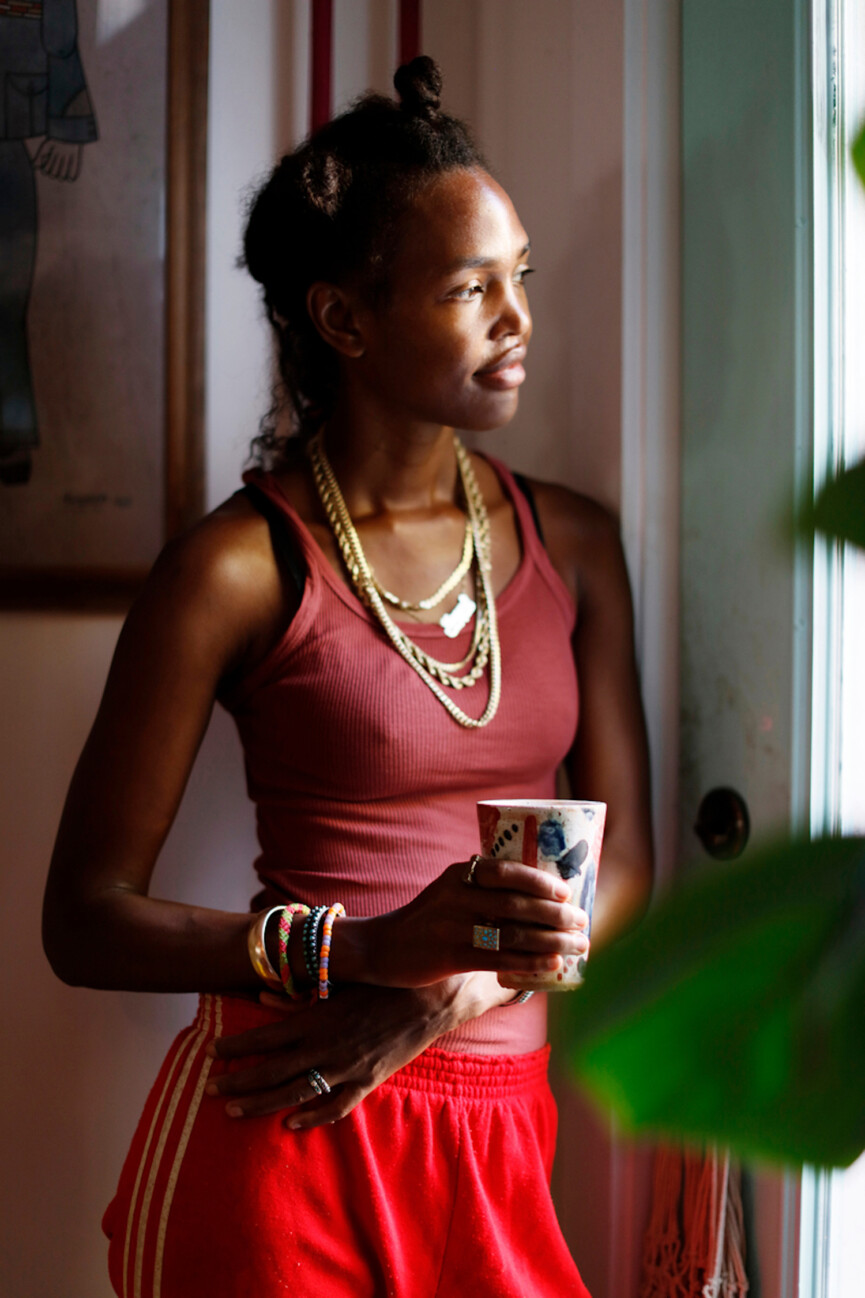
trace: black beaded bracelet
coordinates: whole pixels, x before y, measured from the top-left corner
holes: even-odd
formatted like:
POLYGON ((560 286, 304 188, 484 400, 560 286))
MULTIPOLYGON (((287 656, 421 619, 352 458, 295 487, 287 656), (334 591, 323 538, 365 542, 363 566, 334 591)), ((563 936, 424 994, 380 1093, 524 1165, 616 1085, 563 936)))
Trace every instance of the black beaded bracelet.
POLYGON ((315 906, 305 920, 303 932, 303 949, 306 968, 309 979, 313 986, 317 986, 319 974, 319 933, 322 920, 328 909, 326 906, 315 906))

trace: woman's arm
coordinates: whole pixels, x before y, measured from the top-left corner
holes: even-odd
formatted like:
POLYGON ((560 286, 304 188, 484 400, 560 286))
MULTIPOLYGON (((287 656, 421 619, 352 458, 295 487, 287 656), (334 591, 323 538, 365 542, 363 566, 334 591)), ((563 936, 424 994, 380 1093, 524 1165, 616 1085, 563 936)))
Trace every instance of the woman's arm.
POLYGON ((580 705, 577 739, 567 767, 573 797, 606 802, 608 808, 592 928, 592 942, 604 942, 638 918, 648 903, 652 882, 653 862, 648 747, 635 654, 632 600, 618 526, 611 514, 596 503, 563 488, 533 484, 549 556, 576 600, 578 613, 573 641, 578 677, 580 705))
POLYGON ((122 630, 99 711, 73 777, 59 829, 45 895, 42 930, 46 952, 58 976, 71 983, 99 987, 168 991, 252 989, 258 985, 246 952, 247 916, 148 897, 152 870, 176 812, 209 718, 219 683, 265 649, 291 615, 272 556, 266 523, 230 504, 163 552, 122 630))

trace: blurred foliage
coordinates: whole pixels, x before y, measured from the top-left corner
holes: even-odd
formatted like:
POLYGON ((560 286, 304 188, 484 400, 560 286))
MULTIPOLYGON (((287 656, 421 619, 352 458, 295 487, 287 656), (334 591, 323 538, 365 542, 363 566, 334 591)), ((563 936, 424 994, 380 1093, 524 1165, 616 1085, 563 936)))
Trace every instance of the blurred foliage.
MULTIPOLYGON (((865 838, 789 842, 749 852, 742 861, 706 868, 660 902, 640 925, 609 949, 591 956, 585 985, 564 1007, 565 1034, 575 1075, 598 1101, 613 1109, 624 1129, 721 1144, 740 1154, 776 1162, 847 1166, 865 1147, 865 838)), ((828 481, 799 517, 799 530, 865 548, 865 465, 863 461, 828 481)), ((851 148, 854 166, 865 184, 865 126, 851 148)))
POLYGON ((865 1145, 865 839, 835 839, 778 844, 733 863, 709 867, 678 888, 633 931, 590 959, 586 985, 563 1007, 572 1065, 587 1090, 615 1111, 623 1128, 726 1144, 740 1153, 775 1161, 847 1165, 865 1145))
POLYGON ((805 506, 800 513, 800 530, 806 534, 821 533, 831 538, 865 548, 865 460, 831 479, 823 486, 812 505, 805 506))
POLYGON ((865 185, 865 124, 863 124, 854 141, 851 152, 854 165, 861 181, 865 185))

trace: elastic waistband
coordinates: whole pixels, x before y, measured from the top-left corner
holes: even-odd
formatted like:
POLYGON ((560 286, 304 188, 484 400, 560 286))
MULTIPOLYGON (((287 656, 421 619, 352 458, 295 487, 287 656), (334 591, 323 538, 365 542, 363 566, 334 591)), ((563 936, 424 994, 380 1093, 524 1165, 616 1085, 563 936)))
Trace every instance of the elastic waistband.
POLYGON ((511 1099, 535 1090, 546 1081, 550 1048, 548 1044, 538 1050, 518 1055, 482 1055, 447 1051, 431 1047, 390 1077, 383 1085, 444 1096, 494 1100, 511 1099))
MULTIPOLYGON (((480 1055, 431 1047, 390 1077, 383 1085, 444 1096, 497 1100, 515 1097, 533 1090, 546 1080, 550 1048, 548 1044, 537 1050, 518 1055, 480 1055)), ((241 995, 208 995, 200 997, 196 1026, 212 1035, 230 1036, 264 1024, 281 1021, 280 1013, 263 1006, 254 998, 241 995), (214 1002, 219 1012, 214 1014, 214 1002)))

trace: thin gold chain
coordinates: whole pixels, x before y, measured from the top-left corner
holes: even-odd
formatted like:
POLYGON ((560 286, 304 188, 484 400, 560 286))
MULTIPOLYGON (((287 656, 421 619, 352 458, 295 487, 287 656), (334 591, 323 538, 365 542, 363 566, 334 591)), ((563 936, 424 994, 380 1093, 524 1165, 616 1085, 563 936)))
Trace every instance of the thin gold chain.
POLYGON ((501 655, 494 596, 491 583, 490 536, 488 514, 467 453, 455 434, 454 445, 472 533, 476 567, 475 590, 477 607, 472 645, 466 658, 459 663, 442 663, 426 653, 394 623, 386 608, 331 466, 325 454, 320 431, 309 440, 307 448, 316 487, 349 574, 360 597, 374 613, 394 648, 419 676, 455 720, 466 728, 480 728, 490 723, 498 708, 501 692, 501 655), (490 666, 490 690, 487 705, 481 717, 476 719, 469 716, 445 694, 442 685, 457 689, 472 687, 483 674, 488 661, 490 666), (462 675, 457 674, 473 659, 472 669, 462 675))
POLYGON ((384 588, 373 574, 373 578, 376 588, 383 599, 403 611, 414 612, 423 610, 428 611, 436 607, 450 594, 470 570, 474 555, 474 545, 471 521, 467 516, 465 527, 463 547, 459 563, 450 575, 431 596, 416 602, 403 599, 384 588))

